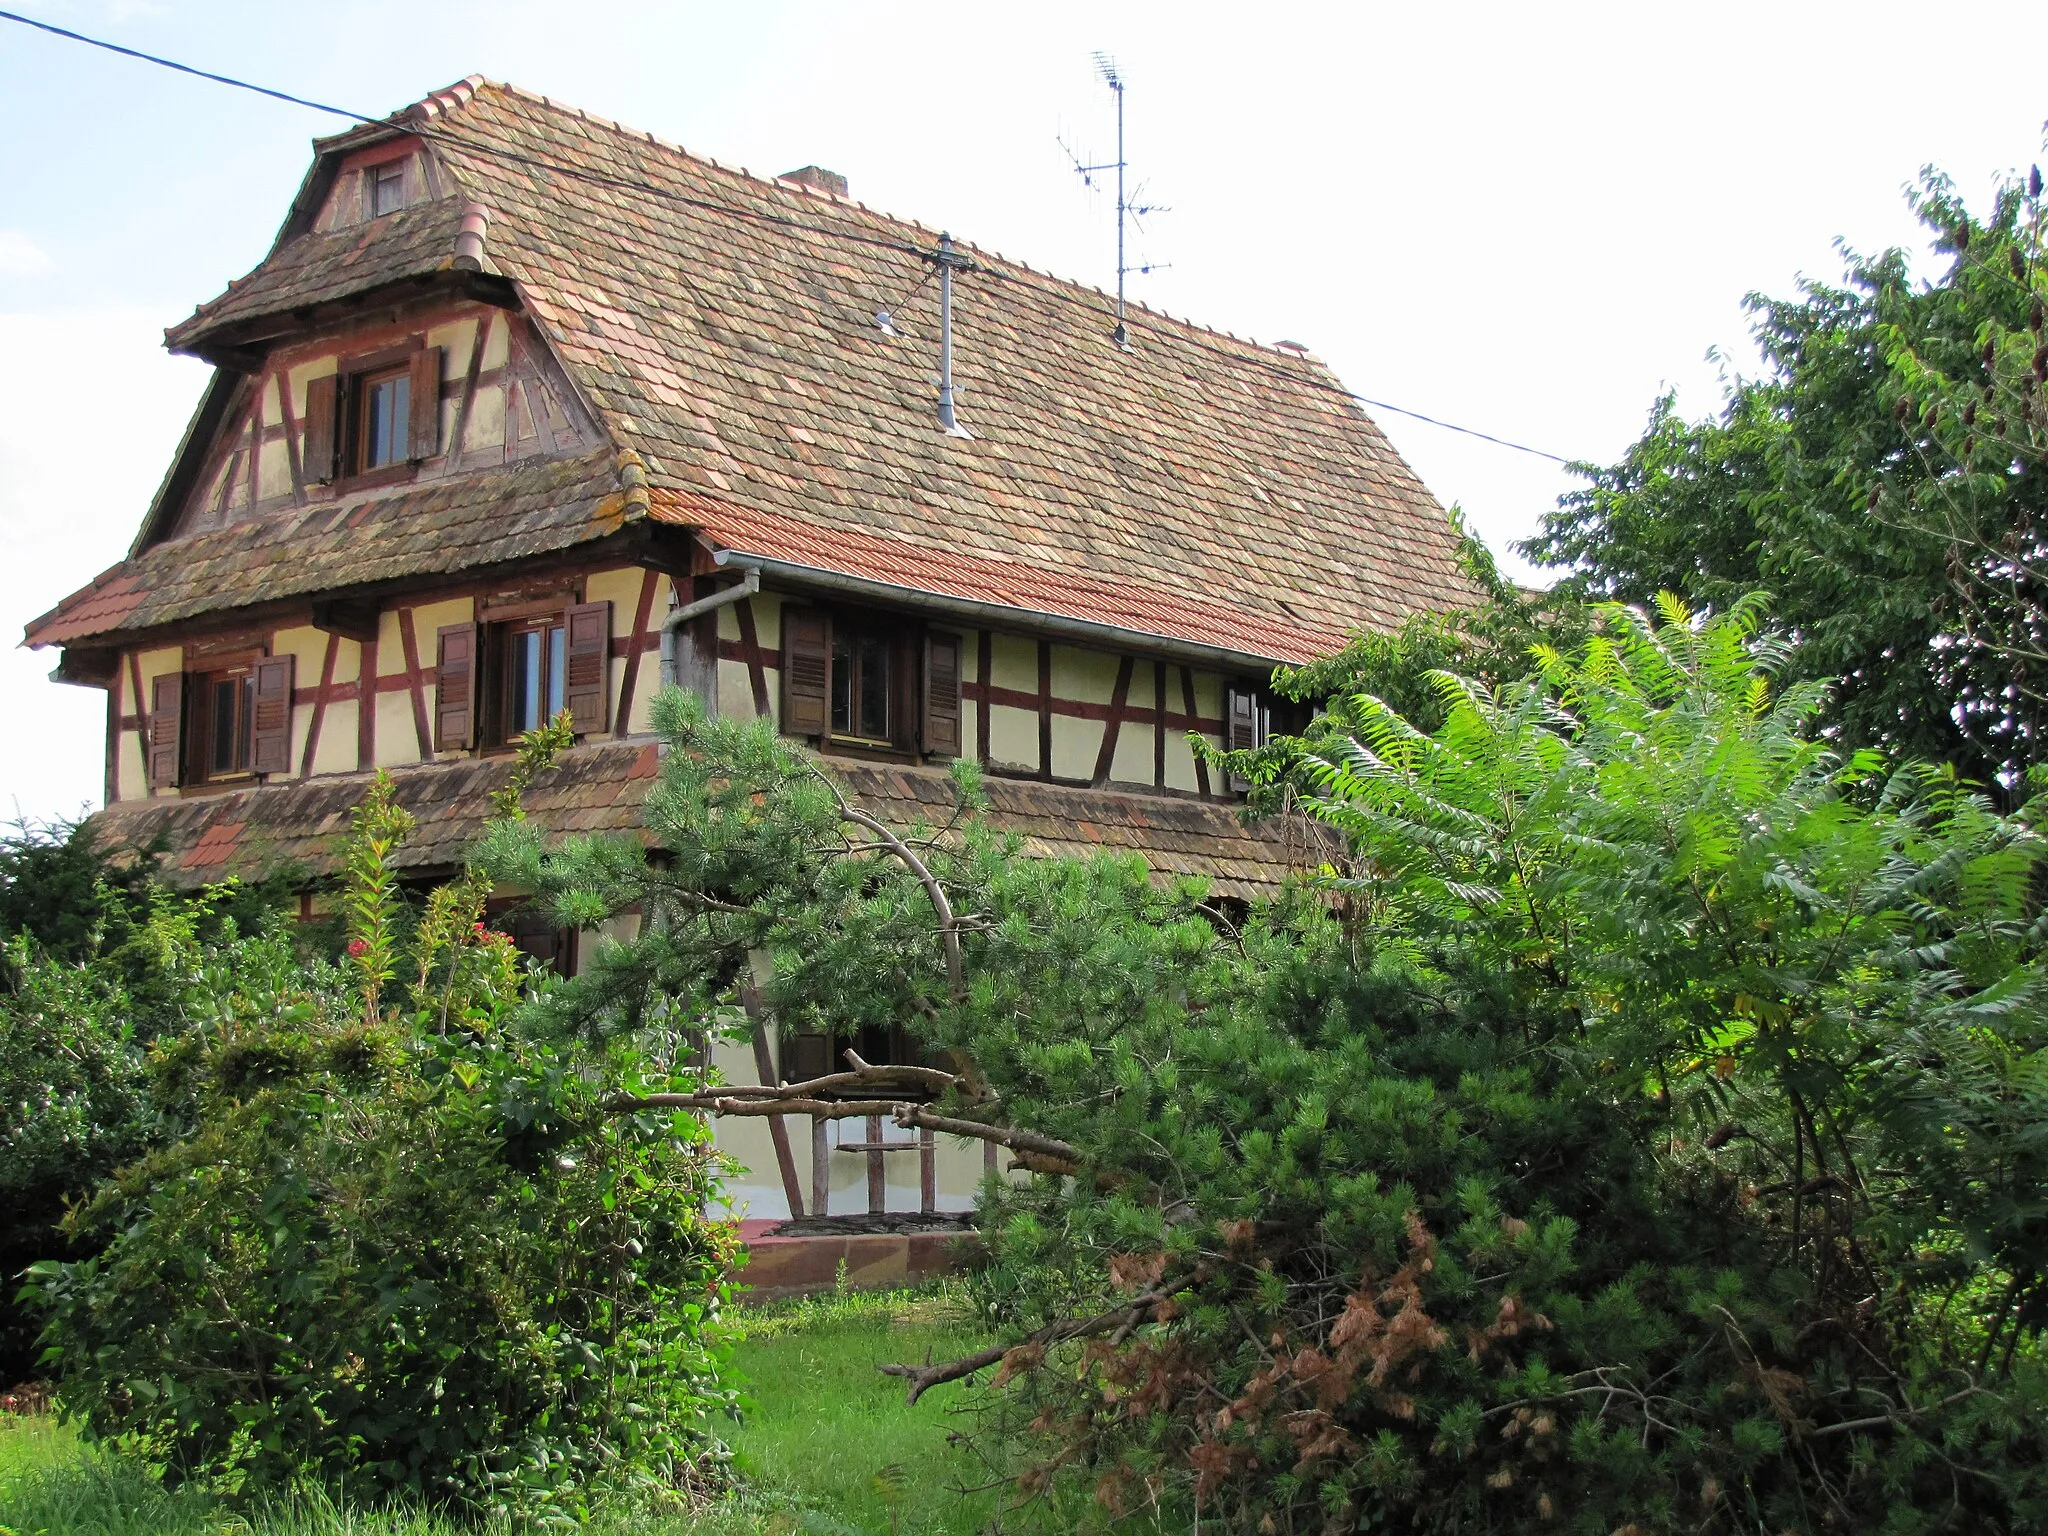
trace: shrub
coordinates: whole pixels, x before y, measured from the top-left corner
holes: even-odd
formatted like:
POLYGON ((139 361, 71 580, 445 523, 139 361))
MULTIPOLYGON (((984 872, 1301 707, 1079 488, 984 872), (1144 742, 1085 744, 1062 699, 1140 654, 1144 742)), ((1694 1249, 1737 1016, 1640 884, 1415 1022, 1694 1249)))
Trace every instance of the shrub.
POLYGON ((625 1482, 688 1482, 714 1470, 713 1416, 732 1407, 720 1326, 733 1228, 715 1219, 720 1167, 700 1122, 672 1111, 610 1112, 612 1097, 674 1078, 680 1039, 618 1038, 595 1052, 528 1026, 518 956, 476 919, 489 886, 473 876, 436 895, 409 946, 389 938, 396 897, 386 858, 409 828, 382 778, 358 812, 351 850, 349 966, 302 960, 279 929, 206 947, 194 986, 195 1029, 154 1055, 151 1093, 190 1130, 123 1169, 69 1223, 94 1256, 37 1266, 34 1279, 64 1405, 95 1437, 123 1439, 176 1479, 252 1493, 310 1480, 476 1508, 577 1508, 589 1492, 625 1482), (386 995, 402 969, 405 1007, 386 995))

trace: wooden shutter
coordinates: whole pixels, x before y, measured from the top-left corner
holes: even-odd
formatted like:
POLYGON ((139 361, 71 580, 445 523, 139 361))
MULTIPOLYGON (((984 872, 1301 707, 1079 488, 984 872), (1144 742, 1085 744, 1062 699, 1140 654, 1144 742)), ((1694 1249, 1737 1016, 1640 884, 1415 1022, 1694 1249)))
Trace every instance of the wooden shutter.
POLYGON ((419 460, 431 457, 439 451, 440 411, 440 395, 442 371, 442 349, 428 346, 412 356, 409 387, 409 458, 419 460))
POLYGON ((303 425, 303 476, 308 483, 324 483, 332 481, 336 475, 337 426, 339 395, 339 379, 334 374, 310 379, 307 385, 305 419, 303 425))
POLYGON ((785 606, 782 612, 782 731, 789 735, 822 737, 828 733, 829 715, 831 638, 829 617, 819 609, 785 606))
POLYGON ((437 654, 435 750, 466 750, 475 743, 477 709, 479 628, 475 623, 442 626, 437 632, 437 654))
MULTIPOLYGON (((1256 690, 1240 686, 1226 689, 1226 745, 1231 751, 1251 750, 1258 746, 1256 690)), ((1233 792, 1244 793, 1250 789, 1249 781, 1238 774, 1230 774, 1227 787, 1233 792)))
POLYGON ((180 782, 182 761, 182 715, 183 675, 175 672, 157 675, 151 684, 147 776, 150 787, 174 787, 180 782))
POLYGON ((780 1075, 783 1082, 800 1082, 827 1075, 834 1070, 832 1060, 832 1037, 820 1032, 785 1029, 780 1032, 779 1042, 781 1049, 780 1075))
POLYGON ((295 657, 288 655, 264 660, 255 664, 252 714, 251 767, 257 774, 280 774, 289 772, 295 672, 295 657))
POLYGON ((567 610, 565 701, 571 714, 573 731, 578 735, 599 734, 609 727, 609 667, 611 643, 611 603, 604 601, 573 606, 567 610))
POLYGON ((924 752, 935 755, 958 756, 961 749, 960 712, 962 641, 958 635, 929 630, 926 640, 922 737, 924 752))

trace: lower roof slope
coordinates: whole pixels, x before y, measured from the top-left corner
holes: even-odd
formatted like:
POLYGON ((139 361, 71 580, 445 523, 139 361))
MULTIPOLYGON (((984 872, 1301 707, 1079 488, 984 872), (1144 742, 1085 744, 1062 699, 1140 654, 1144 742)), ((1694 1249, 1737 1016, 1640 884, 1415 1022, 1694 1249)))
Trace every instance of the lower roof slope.
MULTIPOLYGON (((1279 819, 1246 826, 1230 806, 1185 799, 1012 780, 986 777, 989 826, 1019 835, 1027 854, 1079 856, 1101 851, 1140 854, 1159 875, 1205 875, 1218 894, 1245 899, 1274 895, 1288 874, 1309 864, 1298 829, 1279 819)), ((324 776, 199 798, 119 804, 91 818, 96 836, 112 850, 162 849, 159 874, 175 888, 192 889, 233 876, 252 881, 280 875, 298 882, 321 882, 340 873, 339 847, 371 778, 361 773, 324 776)), ((528 817, 552 839, 586 833, 637 834, 657 769, 656 746, 650 741, 579 746, 538 777, 524 799, 528 817)), ((491 813, 490 794, 504 785, 515 763, 510 756, 392 770, 397 802, 417 815, 418 828, 391 860, 403 872, 424 876, 456 869, 491 813)), ((861 808, 898 827, 949 820, 955 803, 951 777, 944 769, 824 759, 861 808)))

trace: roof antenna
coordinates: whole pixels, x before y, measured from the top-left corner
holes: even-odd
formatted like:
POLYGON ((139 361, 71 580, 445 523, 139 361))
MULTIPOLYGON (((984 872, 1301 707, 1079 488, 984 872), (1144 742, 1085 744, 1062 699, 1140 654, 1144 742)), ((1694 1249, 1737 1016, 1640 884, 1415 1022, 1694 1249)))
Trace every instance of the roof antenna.
POLYGON ((970 438, 974 435, 958 422, 953 395, 952 370, 952 285, 954 271, 975 271, 973 260, 955 249, 948 233, 942 233, 938 249, 924 258, 938 266, 941 284, 941 335, 940 378, 937 414, 941 425, 949 436, 970 438))
POLYGON ((1142 186, 1126 194, 1127 163, 1124 145, 1124 100, 1126 85, 1112 57, 1098 50, 1092 55, 1097 69, 1114 94, 1116 105, 1117 137, 1116 159, 1108 163, 1088 164, 1061 140, 1061 144, 1086 186, 1094 187, 1094 175, 1112 170, 1116 171, 1117 245, 1117 266, 1116 323, 1112 335, 1116 346, 1127 352, 1132 350, 1126 318, 1126 277, 1133 272, 1143 274, 1165 269, 1170 264, 1154 263, 1129 264, 1126 255, 1126 223, 1143 233, 1142 217, 1151 213, 1172 211, 1164 205, 1145 204, 1136 200, 1144 194, 1142 186))

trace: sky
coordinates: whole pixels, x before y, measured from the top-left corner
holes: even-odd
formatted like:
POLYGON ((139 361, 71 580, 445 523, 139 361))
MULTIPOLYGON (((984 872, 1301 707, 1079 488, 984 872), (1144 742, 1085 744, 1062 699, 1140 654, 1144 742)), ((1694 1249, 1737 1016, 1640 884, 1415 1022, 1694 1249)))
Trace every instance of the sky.
MULTIPOLYGON (((1127 83, 1127 155, 1150 203, 1131 295, 1178 317, 1318 352, 1360 394, 1576 460, 1619 458, 1665 390, 1692 416, 1713 412, 1730 371, 1755 371, 1743 298, 1841 274, 1840 248, 1925 247, 1900 193, 1925 164, 1941 167, 1973 201, 2041 156, 2048 96, 2000 61, 2044 56, 2048 5, 1978 2, 1944 18, 1925 3, 1532 5, 1065 3, 1004 7, 812 0, 533 3, 529 0, 342 0, 323 6, 217 0, 8 0, 36 18, 369 115, 390 111, 472 72, 513 82, 763 174, 818 163, 849 177, 854 197, 1068 277, 1114 284, 1114 203, 1076 178, 1060 140, 1094 160, 1113 154, 1111 100, 1090 59, 1110 53, 1127 83)), ((260 261, 309 162, 308 140, 344 122, 0 22, 0 632, 8 636, 125 553, 205 383, 205 365, 163 353, 161 331, 260 261)), ((57 653, 0 648, 0 819, 76 816, 101 792, 105 694, 47 681, 57 653)), ((1372 412, 1424 480, 1505 556, 1579 480, 1560 465, 1380 410, 1372 412)))

